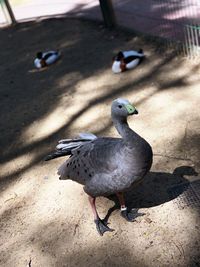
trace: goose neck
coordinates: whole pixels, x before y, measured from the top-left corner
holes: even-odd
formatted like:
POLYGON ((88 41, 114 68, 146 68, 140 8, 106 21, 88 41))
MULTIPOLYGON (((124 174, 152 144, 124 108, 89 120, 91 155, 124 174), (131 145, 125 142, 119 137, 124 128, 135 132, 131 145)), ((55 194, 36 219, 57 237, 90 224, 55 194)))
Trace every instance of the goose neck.
POLYGON ((124 140, 129 141, 131 140, 134 135, 134 131, 130 128, 127 122, 127 119, 115 119, 114 117, 113 122, 119 134, 121 135, 124 140))

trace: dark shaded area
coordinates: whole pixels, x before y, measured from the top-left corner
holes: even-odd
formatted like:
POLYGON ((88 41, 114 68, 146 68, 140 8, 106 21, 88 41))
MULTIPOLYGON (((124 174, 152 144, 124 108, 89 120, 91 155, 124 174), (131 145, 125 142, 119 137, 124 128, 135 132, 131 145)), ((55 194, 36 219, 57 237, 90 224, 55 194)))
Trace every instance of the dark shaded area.
POLYGON ((172 197, 177 195, 184 191, 184 194, 178 198, 177 197, 175 202, 180 209, 185 209, 183 208, 190 207, 200 209, 200 199, 199 195, 200 191, 200 180, 197 180, 190 183, 189 186, 184 185, 186 184, 180 185, 174 186, 174 187, 169 189, 168 191, 170 196, 172 196, 172 197))
POLYGON ((127 193, 127 205, 131 208, 142 208, 140 207, 146 208, 163 204, 166 202, 170 201, 175 198, 182 194, 189 184, 189 181, 184 177, 185 175, 192 176, 196 176, 197 174, 194 168, 187 166, 182 166, 176 168, 172 174, 163 172, 150 172, 138 187, 134 189, 127 193), (173 196, 169 194, 169 189, 180 184, 185 184, 186 187, 181 191, 180 191, 173 195, 173 196))
MULTIPOLYGON (((198 174, 193 167, 187 166, 181 166, 174 169, 173 173, 159 172, 149 172, 144 178, 141 182, 133 186, 129 191, 125 193, 126 204, 130 212, 133 209, 138 210, 141 208, 147 208, 157 206, 163 204, 176 198, 184 192, 188 187, 191 183, 183 176, 197 176, 198 174), (175 186, 179 186, 181 185, 185 185, 179 188, 179 190, 174 190, 172 195, 172 190, 175 186)), ((119 202, 116 196, 112 196, 108 198, 115 202, 115 206, 110 209, 105 217, 106 221, 108 220, 113 211, 120 208, 119 202)))

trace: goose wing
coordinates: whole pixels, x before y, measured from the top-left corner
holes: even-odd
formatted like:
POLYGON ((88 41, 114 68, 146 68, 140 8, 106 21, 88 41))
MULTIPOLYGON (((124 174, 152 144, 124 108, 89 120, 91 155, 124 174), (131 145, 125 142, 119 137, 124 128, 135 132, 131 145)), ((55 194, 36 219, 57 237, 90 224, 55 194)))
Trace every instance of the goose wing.
POLYGON ((120 167, 120 159, 122 156, 122 150, 123 142, 121 138, 98 138, 94 140, 86 142, 83 144, 71 150, 71 156, 66 162, 62 164, 57 173, 61 176, 60 179, 65 179, 70 178, 68 179, 74 180, 80 183, 85 184, 87 180, 91 179, 94 175, 101 174, 101 175, 113 173, 114 171, 120 167))

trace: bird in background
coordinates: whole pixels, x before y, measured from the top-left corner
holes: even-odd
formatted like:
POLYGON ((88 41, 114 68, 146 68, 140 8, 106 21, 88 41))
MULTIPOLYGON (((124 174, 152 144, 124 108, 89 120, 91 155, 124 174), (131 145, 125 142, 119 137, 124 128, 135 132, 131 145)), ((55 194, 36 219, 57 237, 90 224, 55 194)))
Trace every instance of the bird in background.
POLYGON ((137 51, 132 50, 128 51, 119 51, 116 56, 113 57, 112 70, 115 74, 123 72, 134 68, 138 65, 140 64, 144 57, 144 54, 142 49, 140 49, 137 51))
POLYGON ((113 123, 121 138, 109 137, 98 137, 90 133, 83 133, 73 139, 66 139, 60 140, 55 151, 47 156, 44 160, 51 160, 58 157, 68 156, 68 158, 58 169, 59 180, 65 180, 69 179, 83 185, 84 190, 88 197, 94 217, 94 221, 98 232, 101 236, 107 231, 114 231, 108 227, 108 223, 100 218, 96 206, 96 197, 116 194, 120 204, 122 217, 128 221, 132 221, 135 219, 127 209, 124 198, 124 193, 145 176, 150 169, 152 164, 152 149, 148 142, 129 127, 127 120, 129 116, 138 114, 137 110, 127 99, 119 98, 112 102, 111 109, 111 115, 113 123))
POLYGON ((61 54, 59 51, 51 51, 43 52, 39 51, 41 52, 37 52, 36 57, 34 61, 34 63, 35 67, 40 69, 41 68, 47 67, 48 66, 54 63, 60 58, 61 54))

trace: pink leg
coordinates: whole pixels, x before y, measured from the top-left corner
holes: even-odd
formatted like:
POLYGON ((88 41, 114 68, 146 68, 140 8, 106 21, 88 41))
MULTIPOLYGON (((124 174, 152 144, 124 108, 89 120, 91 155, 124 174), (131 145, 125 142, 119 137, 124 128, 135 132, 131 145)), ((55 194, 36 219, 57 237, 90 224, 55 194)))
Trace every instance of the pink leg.
POLYGON ((96 225, 96 228, 98 232, 101 236, 105 233, 103 232, 109 231, 113 231, 113 229, 111 229, 107 226, 107 222, 105 222, 99 218, 99 215, 98 215, 95 203, 96 198, 91 196, 89 196, 89 200, 92 210, 94 217, 94 221, 96 225))
POLYGON ((96 198, 89 196, 89 198, 88 196, 89 200, 92 210, 94 216, 94 220, 100 219, 99 218, 96 207, 95 203, 96 199, 96 198))

